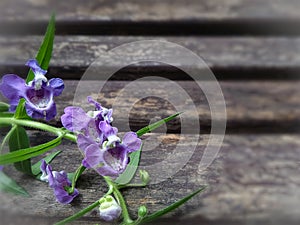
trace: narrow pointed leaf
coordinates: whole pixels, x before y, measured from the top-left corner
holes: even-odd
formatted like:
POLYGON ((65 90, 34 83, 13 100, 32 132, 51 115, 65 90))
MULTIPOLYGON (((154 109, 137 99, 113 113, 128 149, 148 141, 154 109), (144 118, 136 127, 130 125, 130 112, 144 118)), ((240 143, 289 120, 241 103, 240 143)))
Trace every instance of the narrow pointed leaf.
POLYGON ((204 190, 206 187, 204 186, 199 189, 176 202, 169 206, 152 214, 145 217, 142 221, 142 223, 144 223, 152 221, 160 217, 177 208, 182 205, 196 195, 204 190))
POLYGON ((137 151, 130 154, 130 162, 127 166, 125 170, 115 181, 117 183, 121 185, 124 185, 130 183, 130 182, 133 178, 135 174, 139 164, 142 147, 141 145, 141 148, 137 151))
POLYGON ((0 112, 7 112, 9 109, 9 104, 2 102, 0 102, 0 112))
POLYGON ((14 131, 17 127, 16 125, 13 125, 10 130, 8 133, 7 131, 7 133, 2 140, 2 142, 0 146, 0 154, 9 140, 11 135, 12 135, 14 131))
MULTIPOLYGON (((117 178, 115 182, 122 185, 128 184, 133 178, 135 174, 139 164, 142 148, 138 151, 134 152, 130 154, 130 162, 127 167, 125 171, 117 178)), ((141 129, 136 132, 139 137, 143 135, 156 129, 181 114, 182 113, 177 113, 158 121, 145 127, 141 129)))
POLYGON ((8 117, 12 117, 15 115, 13 113, 5 112, 0 112, 0 124, 3 125, 5 124, 1 124, 1 117, 7 118, 8 117))
MULTIPOLYGON (((37 60, 39 64, 42 69, 47 70, 49 65, 52 54, 54 38, 55 34, 55 17, 54 13, 51 17, 51 18, 48 25, 47 30, 42 43, 38 52, 36 56, 36 60, 37 60)), ((26 82, 27 83, 33 80, 34 76, 34 74, 32 70, 30 70, 27 77, 26 82)))
MULTIPOLYGON (((13 130, 9 138, 9 148, 11 153, 12 153, 21 149, 29 148, 30 146, 29 139, 25 129, 23 127, 17 126, 13 129, 13 130)), ((23 161, 18 162, 14 163, 15 168, 20 171, 26 174, 31 175, 32 175, 31 167, 31 163, 30 158, 23 161)))
POLYGON ((79 178, 81 175, 86 169, 87 168, 82 165, 80 165, 77 169, 75 173, 69 174, 68 173, 68 178, 72 178, 70 179, 72 182, 72 186, 70 192, 71 193, 73 193, 75 189, 76 183, 79 178))
POLYGON ((0 191, 7 192, 18 195, 22 195, 23 196, 28 197, 30 196, 26 190, 17 184, 14 180, 9 177, 2 171, 0 171, 0 191))
POLYGON ((8 153, 1 155, 0 156, 0 165, 3 165, 18 162, 40 155, 57 146, 61 143, 61 140, 64 135, 61 135, 55 139, 46 143, 36 146, 29 148, 23 149, 13 152, 8 153))
POLYGON ((173 119, 182 113, 180 112, 177 113, 172 115, 168 117, 158 121, 145 127, 141 129, 136 132, 139 137, 142 136, 142 135, 152 131, 156 129, 169 121, 173 119))
POLYGON ((87 207, 75 214, 65 219, 54 224, 55 225, 61 225, 69 223, 81 217, 95 208, 100 205, 100 203, 97 199, 97 201, 93 203, 87 207))
POLYGON ((25 101, 26 103, 25 99, 22 98, 22 100, 21 98, 15 112, 14 117, 18 119, 29 119, 31 118, 27 115, 25 107, 25 101))
MULTIPOLYGON (((52 160, 62 152, 63 151, 58 151, 54 152, 43 158, 47 164, 51 163, 52 160)), ((40 168, 41 164, 41 159, 39 162, 35 163, 32 167, 32 172, 34 176, 36 176, 40 174, 41 172, 40 168)))

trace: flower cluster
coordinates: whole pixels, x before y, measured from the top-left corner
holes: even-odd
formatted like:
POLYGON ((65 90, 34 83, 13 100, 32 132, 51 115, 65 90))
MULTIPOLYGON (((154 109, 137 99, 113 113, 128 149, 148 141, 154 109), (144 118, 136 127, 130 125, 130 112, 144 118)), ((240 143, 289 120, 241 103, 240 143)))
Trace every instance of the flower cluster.
POLYGON ((76 189, 70 193, 69 194, 68 190, 71 190, 71 183, 67 176, 67 175, 64 171, 56 172, 58 171, 53 171, 51 166, 46 163, 45 160, 43 160, 40 167, 42 174, 40 178, 40 180, 48 182, 50 187, 52 188, 56 197, 57 201, 63 204, 68 204, 72 202, 75 197, 79 194, 78 190, 76 189))
POLYGON ((103 107, 97 102, 90 97, 88 97, 88 102, 94 105, 96 109, 95 111, 90 111, 86 113, 82 108, 73 106, 65 108, 64 113, 61 118, 63 126, 69 130, 78 134, 77 141, 78 146, 84 156, 82 163, 86 168, 94 168, 100 175, 115 178, 124 172, 129 161, 128 154, 135 151, 139 150, 141 146, 141 141, 134 132, 129 132, 124 135, 122 141, 117 135, 118 130, 110 124, 113 122, 112 113, 112 109, 108 109, 103 107))
POLYGON ((25 64, 31 68, 35 76, 33 80, 26 84, 25 80, 14 74, 8 74, 3 76, 2 81, 0 85, 0 91, 10 102, 10 111, 14 112, 18 104, 20 99, 23 98, 26 100, 25 105, 26 111, 29 116, 36 119, 43 119, 50 120, 54 118, 56 114, 56 106, 52 98, 61 94, 64 88, 64 84, 61 78, 53 78, 48 81, 45 75, 48 72, 42 69, 41 69, 36 60, 31 59, 25 64))

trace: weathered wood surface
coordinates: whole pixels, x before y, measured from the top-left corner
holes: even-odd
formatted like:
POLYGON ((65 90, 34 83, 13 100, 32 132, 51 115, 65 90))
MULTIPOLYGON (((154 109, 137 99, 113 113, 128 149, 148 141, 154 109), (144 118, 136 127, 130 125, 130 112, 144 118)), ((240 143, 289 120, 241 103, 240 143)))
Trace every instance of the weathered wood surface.
POLYGON ((1 27, 0 31, 3 33, 30 33, 37 32, 42 33, 42 28, 48 19, 51 12, 55 11, 57 15, 59 33, 70 33, 77 34, 81 33, 96 34, 113 34, 139 34, 143 33, 148 34, 173 34, 177 35, 182 34, 230 34, 234 33, 245 34, 291 33, 299 34, 299 30, 292 27, 298 26, 300 22, 300 18, 299 14, 300 4, 298 0, 266 0, 262 1, 244 0, 227 0, 223 1, 215 0, 208 1, 202 0, 191 0, 185 1, 177 0, 159 1, 161 0, 149 1, 139 1, 135 0, 125 1, 112 1, 108 0, 98 1, 91 0, 85 1, 76 0, 71 3, 67 1, 54 0, 2 0, 0 4, 0 15, 1 27))
MULTIPOLYGON (((132 81, 134 85, 129 91, 126 86, 130 84, 130 81, 111 81, 107 82, 94 80, 95 81, 80 81, 80 86, 78 86, 79 81, 65 81, 66 88, 63 94, 56 98, 58 110, 58 119, 63 112, 63 110, 66 106, 77 105, 89 110, 94 109, 91 105, 86 103, 86 97, 90 95, 97 99, 104 106, 109 107, 113 107, 115 122, 121 131, 126 131, 128 121, 132 130, 136 130, 147 125, 151 121, 166 117, 178 111, 184 111, 184 124, 193 127, 195 119, 200 121, 200 131, 205 133, 210 132, 211 124, 211 113, 207 99, 198 85, 192 81, 176 81, 178 87, 172 88, 174 85, 169 86, 169 82, 155 81, 132 81), (177 105, 172 104, 172 96, 176 96, 179 92, 186 92, 190 98, 177 105), (149 98, 140 99, 140 95, 144 95, 149 98), (129 106, 129 115, 124 113, 129 106), (155 97, 153 97, 153 87, 155 87, 155 97), (196 111, 190 106, 196 106, 196 111), (130 95, 124 93, 130 91, 130 95), (99 90, 102 85, 103 89, 99 90)), ((274 82, 270 81, 264 81, 232 82, 225 81, 219 82, 225 99, 227 115, 227 132, 234 133, 247 132, 245 133, 269 132, 273 133, 294 132, 299 132, 300 118, 300 96, 299 81, 274 82)), ((169 132, 180 132, 181 126, 180 120, 176 119, 168 126, 169 132)), ((201 81, 201 85, 211 85, 210 82, 201 81)), ((216 101, 209 103, 212 105, 221 105, 216 101)), ((223 115, 219 115, 216 120, 221 120, 223 115)), ((54 120, 52 123, 57 124, 54 120)))
MULTIPOLYGON (((127 36, 56 36, 53 56, 49 70, 48 77, 58 76, 68 79, 79 79, 89 65, 101 56, 101 60, 98 60, 103 74, 110 68, 123 64, 113 60, 108 56, 106 56, 108 51, 123 44, 143 40, 154 40, 169 41, 182 46, 190 50, 202 58, 219 80, 230 79, 238 80, 249 79, 299 79, 300 69, 300 39, 297 37, 293 38, 279 37, 260 38, 248 37, 211 37, 207 38, 199 37, 153 37, 141 36, 139 37, 127 36)), ((16 36, 8 37, 0 36, 0 74, 12 73, 16 73, 25 77, 27 69, 24 64, 27 60, 34 57, 36 52, 43 37, 37 36, 26 36, 21 38, 16 36)), ((140 63, 128 66, 117 72, 111 79, 124 80, 130 80, 135 79, 144 75, 159 76, 175 79, 183 80, 191 78, 179 69, 186 66, 194 69, 195 65, 189 65, 189 62, 181 60, 180 64, 175 64, 171 66, 159 62, 160 58, 169 57, 176 55, 180 56, 180 49, 174 49, 170 52, 168 49, 160 48, 153 48, 156 46, 149 46, 153 51, 153 55, 157 55, 155 62, 140 63)), ((136 52, 132 52, 129 48, 128 52, 124 51, 124 58, 131 58, 133 63, 136 57, 142 56, 146 53, 146 49, 136 52)), ((201 64, 198 79, 203 79, 201 76, 201 64)), ((104 79, 100 75, 96 79, 104 79)), ((146 43, 141 46, 146 46, 146 43)))
MULTIPOLYGON (((68 106, 75 105, 83 107, 86 111, 93 110, 93 106, 87 103, 86 96, 91 96, 99 101, 104 106, 109 108, 113 106, 114 112, 115 124, 121 132, 128 130, 128 124, 131 129, 135 131, 159 119, 164 118, 179 111, 184 111, 184 125, 193 127, 187 132, 191 133, 195 132, 195 121, 200 121, 200 133, 210 133, 212 120, 210 108, 206 97, 198 85, 192 81, 176 81, 177 87, 171 89, 168 82, 154 81, 143 82, 134 81, 134 88, 125 87, 130 84, 130 81, 111 81, 107 82, 99 80, 89 81, 74 81, 65 80, 65 89, 62 95, 55 98, 57 105, 57 115, 56 120, 51 121, 50 123, 57 126, 61 126, 60 117, 63 113, 64 108, 68 106), (189 98, 179 104, 172 104, 172 97, 177 95, 179 91, 186 92, 189 98), (140 99, 140 95, 145 95, 147 98, 140 99), (153 87, 155 87, 155 97, 153 94, 153 87), (130 92, 130 96, 122 92, 130 92), (194 105, 197 109, 192 109, 194 105), (99 90, 102 85, 103 89, 99 90)), ((300 117, 300 96, 299 81, 288 81, 284 82, 270 81, 260 81, 236 82, 222 81, 220 84, 226 105, 227 121, 226 133, 282 133, 286 132, 295 133, 299 133, 300 117)), ((175 119, 168 124, 167 128, 169 132, 180 133, 182 123, 179 119, 175 119)), ((223 121, 222 115, 218 115, 214 120, 223 121)), ((201 81, 201 85, 210 85, 211 82, 201 81)), ((216 105, 221 103, 214 101, 209 104, 216 105)), ((0 99, 5 100, 1 95, 0 99)))
POLYGON ((294 0, 266 0, 262 1, 240 0, 212 0, 208 2, 203 0, 189 0, 185 1, 177 0, 158 1, 160 0, 144 1, 130 0, 125 2, 121 1, 111 1, 107 0, 97 1, 90 0, 84 1, 75 0, 71 3, 67 1, 63 2, 58 0, 46 0, 42 1, 34 0, 2 0, 0 5, 1 9, 1 19, 12 20, 22 20, 37 21, 42 20, 47 21, 48 17, 47 12, 54 10, 57 12, 57 20, 81 21, 86 19, 90 21, 103 21, 107 20, 112 21, 116 20, 131 21, 146 21, 150 20, 159 21, 189 20, 196 19, 202 20, 207 19, 215 19, 222 20, 232 18, 236 19, 251 18, 257 19, 262 18, 300 18, 298 11, 300 3, 294 0), (41 15, 37 18, 37 12, 41 15))
MULTIPOLYGON (((207 142, 208 135, 201 135, 197 147, 188 163, 182 165, 182 159, 187 152, 182 150, 175 153, 179 155, 174 162, 180 170, 170 178, 162 182, 143 189, 128 189, 123 191, 131 208, 130 213, 134 215, 139 204, 146 204, 150 211, 156 210, 171 203, 202 185, 208 185, 207 189, 203 194, 196 197, 172 214, 168 215, 161 223, 157 222, 153 224, 253 224, 297 224, 300 219, 299 210, 300 191, 299 166, 300 148, 299 135, 227 135, 218 156, 210 167, 199 172, 198 167, 202 154, 207 142)), ((8 221, 4 224, 14 224, 22 219, 23 224, 51 224, 56 221, 72 214, 96 200, 106 191, 106 187, 100 177, 93 171, 87 171, 80 179, 78 185, 81 195, 72 205, 64 206, 56 203, 51 190, 44 184, 20 174, 6 167, 7 173, 14 175, 19 184, 23 185, 33 197, 23 198, 9 195, 1 194, 1 221, 8 221)), ((174 148, 178 146, 183 149, 194 143, 194 135, 181 135, 155 133, 147 136, 157 143, 153 150, 149 149, 143 153, 141 165, 149 165, 166 160, 166 156, 174 154, 174 148)), ((64 169, 68 171, 74 170, 81 161, 82 157, 74 144, 64 141, 62 146, 57 149, 63 149, 63 153, 52 164, 55 169, 64 169)), ((100 223, 95 210, 73 224, 91 224, 100 223)), ((49 137, 38 132, 31 132, 32 143, 37 144, 49 140, 49 137)), ((167 165, 163 170, 157 169, 152 175, 153 177, 164 172, 171 172, 167 165)))

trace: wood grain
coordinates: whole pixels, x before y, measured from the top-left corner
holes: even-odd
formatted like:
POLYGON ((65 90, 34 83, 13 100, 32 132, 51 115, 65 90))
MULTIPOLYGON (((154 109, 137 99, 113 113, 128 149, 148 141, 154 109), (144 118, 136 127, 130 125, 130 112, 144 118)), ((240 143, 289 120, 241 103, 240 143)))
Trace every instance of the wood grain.
MULTIPOLYGON (((201 72, 208 66, 219 80, 228 80, 265 79, 274 80, 299 79, 300 69, 300 38, 275 37, 265 38, 241 37, 212 37, 208 38, 198 37, 152 37, 142 36, 138 37, 126 36, 56 36, 53 55, 48 75, 49 77, 58 76, 68 79, 79 79, 85 71, 89 65, 97 59, 102 75, 96 77, 101 80, 108 70, 124 64, 124 61, 109 56, 107 52, 114 48, 126 43, 145 40, 158 40, 155 46, 149 46, 155 58, 155 62, 151 61, 134 63, 137 58, 149 53, 145 48, 148 43, 140 44, 145 50, 133 51, 130 48, 123 52, 124 59, 129 60, 130 64, 116 73, 112 78, 116 80, 130 80, 145 76, 160 76, 178 80, 192 79, 179 68, 186 68, 195 69, 195 64, 191 63, 181 58, 181 48, 175 48, 171 50, 160 46, 159 41, 167 41, 172 42, 188 49, 202 58, 207 65, 200 65, 197 79, 204 79, 201 72), (158 62, 164 58, 173 57, 177 55, 181 63, 174 63, 173 66, 158 62)), ((24 77, 27 73, 27 69, 24 65, 29 58, 33 58, 42 40, 41 36, 10 37, 0 36, 0 74, 12 73, 16 73, 24 77)))
MULTIPOLYGON (((206 97, 196 82, 188 81, 177 81, 175 88, 172 89, 173 85, 169 86, 167 81, 163 82, 157 81, 140 82, 136 81, 132 83, 128 81, 111 81, 107 82, 94 80, 95 81, 80 81, 80 86, 78 86, 78 81, 65 81, 66 88, 63 94, 56 98, 58 110, 58 118, 62 115, 64 107, 72 105, 77 105, 82 107, 87 110, 93 110, 92 106, 86 103, 86 97, 90 95, 97 99, 104 106, 109 107, 113 107, 114 111, 115 124, 121 131, 128 130, 128 122, 131 129, 136 130, 145 126, 154 121, 168 116, 179 111, 183 111, 184 124, 191 127, 190 132, 195 132, 195 121, 199 120, 200 124, 200 131, 206 133, 211 132, 211 111, 206 97), (179 93, 186 93, 188 97, 186 101, 177 103, 172 96, 176 96, 179 93), (129 84, 133 85, 133 88, 127 89, 129 84), (124 113, 129 108, 129 115, 124 113), (153 95, 153 88, 155 88, 155 95, 153 95), (194 105, 197 110, 192 110, 194 105), (147 98, 141 98, 144 94, 147 98), (102 90, 98 89, 103 86, 102 90), (75 93, 77 97, 74 99, 75 93)), ((299 86, 299 82, 275 82, 267 81, 263 82, 253 81, 245 83, 243 82, 232 82, 224 81, 219 83, 225 99, 227 114, 227 128, 226 132, 233 133, 267 133, 299 132, 300 117, 299 86)), ((173 121, 169 122, 166 128, 169 132, 180 133, 182 122, 178 118, 173 121)), ((220 102, 214 101, 210 105, 220 105, 220 102)), ((202 82, 201 85, 211 85, 210 82, 202 82)), ((60 125, 57 121, 52 121, 53 124, 60 125)), ((222 116, 218 115, 217 120, 222 116)))
POLYGON ((238 19, 249 18, 276 18, 280 17, 287 18, 299 18, 298 10, 300 6, 299 1, 289 0, 268 0, 262 1, 240 0, 225 0, 221 2, 217 0, 212 0, 208 2, 203 0, 198 1, 194 0, 181 1, 181 0, 169 1, 171 0, 163 1, 154 0, 152 1, 144 1, 130 0, 125 2, 121 1, 111 1, 107 0, 97 1, 88 0, 84 2, 78 0, 74 0, 71 4, 57 0, 46 0, 42 1, 34 0, 26 0, 22 1, 18 0, 1 0, 1 19, 12 20, 48 20, 47 12, 54 10, 57 14, 58 21, 64 20, 79 21, 87 19, 99 21, 104 20, 145 21, 149 20, 160 21, 165 21, 201 19, 219 19, 217 20, 232 18, 238 19), (37 18, 37 12, 40 12, 37 18))
POLYGON ((169 0, 165 1, 143 1, 131 0, 126 2, 105 0, 99 1, 88 0, 83 2, 79 0, 72 1, 72 4, 67 2, 48 0, 2 0, 0 4, 0 9, 1 33, 42 33, 43 27, 48 19, 51 12, 55 11, 57 16, 58 24, 58 32, 65 34, 70 33, 77 34, 81 33, 92 34, 162 34, 162 33, 175 35, 186 34, 230 34, 234 33, 241 34, 278 34, 282 33, 289 34, 299 34, 298 29, 292 28, 299 26, 300 20, 298 12, 300 7, 299 2, 294 0, 266 0, 262 1, 242 0, 228 0, 222 1, 216 0, 212 0, 208 2, 204 0, 191 0, 183 1, 179 0, 173 1, 169 0))
MULTIPOLYGON (((199 171, 198 166, 207 142, 208 135, 201 135, 199 143, 193 141, 195 135, 183 135, 169 134, 165 135, 157 133, 149 135, 145 138, 152 138, 157 144, 153 149, 145 151, 141 160, 142 165, 151 165, 165 160, 168 154, 180 154, 174 162, 180 170, 170 178, 160 183, 151 185, 143 189, 131 189, 123 190, 130 208, 130 213, 134 215, 139 204, 146 204, 151 212, 172 203, 181 197, 202 185, 208 185, 207 189, 203 194, 198 196, 159 223, 154 224, 180 224, 184 223, 203 224, 279 224, 283 221, 288 224, 295 224, 300 219, 298 214, 299 202, 299 168, 300 144, 298 135, 226 135, 225 140, 217 157, 211 166, 204 170, 199 171), (185 164, 180 163, 186 151, 174 152, 175 147, 185 148, 195 143, 197 146, 190 160, 185 164)), ((83 175, 78 184, 81 195, 72 205, 64 206, 55 202, 52 192, 46 185, 16 172, 7 167, 6 172, 14 176, 18 183, 25 187, 33 197, 25 198, 1 194, 0 217, 15 225, 14 220, 24 216, 24 224, 33 224, 32 216, 37 216, 36 223, 41 224, 51 224, 56 221, 72 214, 91 203, 105 193, 106 189, 105 185, 95 172, 89 170, 83 175)), ((53 162, 53 168, 57 170, 62 169, 69 171, 73 171, 81 161, 82 157, 74 144, 66 141, 57 149, 63 149, 63 153, 53 162)), ((93 224, 98 223, 98 217, 95 210, 74 224, 93 224)), ((31 132, 32 144, 36 144, 49 140, 49 136, 44 135, 40 132, 31 132)), ((167 164, 162 170, 155 171, 150 175, 154 177, 164 172, 171 172, 167 164)))

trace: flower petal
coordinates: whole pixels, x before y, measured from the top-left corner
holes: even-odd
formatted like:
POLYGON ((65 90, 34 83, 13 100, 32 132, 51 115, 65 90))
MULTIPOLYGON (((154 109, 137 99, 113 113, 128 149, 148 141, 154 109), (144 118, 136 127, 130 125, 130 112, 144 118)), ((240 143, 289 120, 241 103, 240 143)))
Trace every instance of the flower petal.
POLYGON ((111 148, 107 150, 103 153, 103 159, 106 165, 112 169, 115 173, 119 174, 123 173, 127 165, 129 160, 128 159, 127 150, 125 146, 118 144, 117 145, 117 146, 113 148, 111 148))
POLYGON ((2 81, 0 85, 0 91, 2 94, 4 96, 10 100, 10 101, 14 101, 19 100, 20 97, 24 97, 23 96, 25 92, 28 87, 26 85, 24 80, 18 76, 13 74, 3 75, 2 81))
POLYGON ((25 103, 25 108, 28 116, 29 116, 35 119, 44 119, 47 121, 49 121, 55 117, 57 112, 56 111, 56 105, 54 102, 46 109, 35 107, 31 104, 28 104, 28 102, 25 103))
POLYGON ((119 175, 119 173, 111 168, 112 167, 105 165, 107 166, 104 166, 96 168, 94 169, 102 176, 108 176, 114 179, 115 177, 116 179, 119 175))
POLYGON ((142 142, 140 138, 138 138, 136 133, 134 132, 127 132, 124 136, 122 142, 128 149, 129 154, 131 152, 133 152, 139 150, 141 146, 142 142))
POLYGON ((31 104, 30 105, 27 101, 25 104, 25 108, 28 116, 29 116, 35 119, 44 119, 45 117, 44 111, 46 110, 42 109, 39 109, 35 107, 31 104))
POLYGON ((38 73, 42 74, 43 75, 44 75, 48 72, 45 70, 41 69, 37 61, 38 60, 32 59, 31 59, 27 61, 25 65, 30 67, 35 74, 38 73))
POLYGON ((95 167, 99 165, 103 160, 103 155, 99 147, 95 144, 88 146, 85 151, 85 157, 83 161, 83 164, 88 165, 89 168, 95 167))
POLYGON ((48 72, 45 70, 41 69, 38 63, 35 59, 30 59, 32 60, 27 61, 26 65, 30 67, 32 70, 35 76, 33 80, 29 83, 31 85, 37 90, 41 89, 43 85, 47 83, 47 79, 44 75, 48 72))
POLYGON ((96 110, 99 111, 103 109, 101 105, 101 104, 96 101, 90 96, 88 96, 87 99, 88 102, 95 105, 96 110))
POLYGON ((79 107, 75 107, 71 106, 65 108, 64 113, 66 113, 61 116, 61 121, 64 127, 73 132, 82 131, 82 130, 86 130, 89 123, 93 119, 87 116, 83 109, 79 107))
POLYGON ((46 169, 47 168, 47 164, 45 160, 43 159, 41 163, 40 169, 42 173, 42 174, 40 178, 41 182, 42 181, 48 182, 48 177, 46 169))
POLYGON ((64 88, 64 83, 62 79, 58 78, 53 78, 51 79, 50 79, 48 83, 49 85, 53 90, 53 95, 55 96, 59 96, 62 92, 64 88))
POLYGON ((45 111, 46 113, 46 121, 49 121, 55 117, 57 113, 56 108, 56 104, 53 102, 49 108, 45 111))
POLYGON ((85 153, 85 152, 88 147, 89 146, 93 144, 97 144, 96 143, 93 139, 82 134, 79 134, 77 137, 77 144, 79 148, 82 152, 84 155, 85 153))
POLYGON ((74 189, 74 192, 71 194, 70 194, 62 187, 58 187, 60 188, 55 188, 54 190, 54 194, 56 198, 56 200, 62 204, 67 204, 71 203, 76 196, 78 196, 79 193, 77 189, 74 189))

